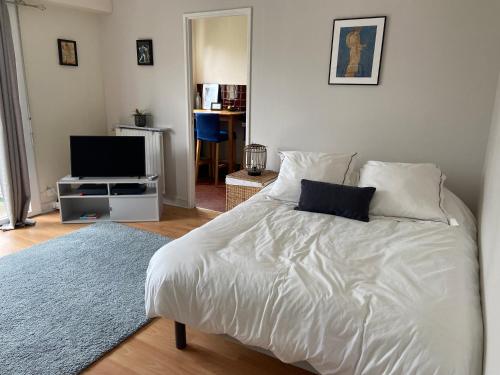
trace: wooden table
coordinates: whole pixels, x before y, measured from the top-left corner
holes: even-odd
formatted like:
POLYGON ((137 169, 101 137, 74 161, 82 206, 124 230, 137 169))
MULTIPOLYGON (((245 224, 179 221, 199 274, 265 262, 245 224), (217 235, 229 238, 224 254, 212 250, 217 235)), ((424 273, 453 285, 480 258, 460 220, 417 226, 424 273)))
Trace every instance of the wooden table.
POLYGON ((221 117, 227 118, 228 124, 228 138, 229 154, 228 169, 231 174, 234 170, 234 166, 235 154, 233 133, 234 129, 234 118, 238 116, 244 115, 246 113, 243 111, 234 111, 222 110, 218 111, 214 110, 194 109, 192 113, 210 113, 217 114, 221 117))

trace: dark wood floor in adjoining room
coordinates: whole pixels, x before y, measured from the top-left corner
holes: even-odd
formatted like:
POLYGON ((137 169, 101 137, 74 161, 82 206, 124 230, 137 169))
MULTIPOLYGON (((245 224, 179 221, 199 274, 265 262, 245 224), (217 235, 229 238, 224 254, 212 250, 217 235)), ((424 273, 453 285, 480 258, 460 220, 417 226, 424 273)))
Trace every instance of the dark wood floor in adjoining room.
POLYGON ((226 189, 225 185, 222 181, 217 185, 214 184, 213 181, 206 181, 200 180, 196 185, 196 207, 208 209, 220 212, 225 212, 226 189))
MULTIPOLYGON (((285 374, 290 375, 310 373, 249 349, 241 345, 229 341, 220 336, 207 334, 187 327, 188 348, 182 351, 175 349, 173 321, 157 318, 140 330, 88 368, 83 374, 121 375, 152 374, 164 375, 197 374, 236 374, 240 375, 253 374, 285 374)), ((36 217, 37 222, 36 226, 3 233, 0 233, 0 256, 20 251, 27 247, 73 231, 85 225, 60 224, 58 212, 36 217)), ((128 225, 145 230, 158 233, 173 238, 177 238, 209 221, 219 214, 215 212, 197 209, 187 209, 165 206, 161 222, 133 223, 128 225)))

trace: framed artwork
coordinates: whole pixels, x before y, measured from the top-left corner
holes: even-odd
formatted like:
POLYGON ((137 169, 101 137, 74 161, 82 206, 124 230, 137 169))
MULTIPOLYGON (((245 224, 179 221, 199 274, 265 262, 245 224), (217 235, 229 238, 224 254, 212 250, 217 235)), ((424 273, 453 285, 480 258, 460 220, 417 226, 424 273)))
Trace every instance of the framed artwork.
POLYGON ((330 61, 329 84, 372 85, 378 85, 379 80, 386 16, 378 17, 350 19, 336 19, 333 24, 332 41, 330 61))
POLYGON ((76 41, 70 40, 61 39, 57 39, 58 46, 59 60, 59 65, 72 66, 78 66, 78 62, 77 47, 76 41))
POLYGON ((212 103, 217 103, 219 102, 218 97, 219 99, 219 84, 203 84, 202 99, 202 109, 210 110, 211 108, 212 103))
POLYGON ((218 111, 222 110, 222 103, 220 103, 212 102, 211 105, 211 110, 218 110, 218 111))
POLYGON ((136 40, 137 58, 137 65, 154 65, 153 52, 153 43, 151 39, 136 40))

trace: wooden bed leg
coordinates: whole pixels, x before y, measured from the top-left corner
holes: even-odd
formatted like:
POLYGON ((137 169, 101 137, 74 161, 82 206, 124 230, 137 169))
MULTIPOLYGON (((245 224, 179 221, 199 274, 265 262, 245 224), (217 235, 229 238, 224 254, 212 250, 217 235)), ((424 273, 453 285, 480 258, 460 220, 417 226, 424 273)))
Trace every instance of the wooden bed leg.
POLYGON ((180 350, 181 350, 185 349, 187 345, 186 340, 186 329, 185 324, 175 321, 175 332, 176 348, 180 350))

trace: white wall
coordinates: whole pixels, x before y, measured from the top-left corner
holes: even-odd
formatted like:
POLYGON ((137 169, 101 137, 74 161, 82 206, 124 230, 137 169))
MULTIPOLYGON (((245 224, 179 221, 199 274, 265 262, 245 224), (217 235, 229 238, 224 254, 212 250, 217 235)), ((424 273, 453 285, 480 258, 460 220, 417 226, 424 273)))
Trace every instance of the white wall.
POLYGON ((193 21, 193 39, 194 83, 210 83, 247 85, 247 16, 228 16, 226 17, 218 17, 197 19, 193 21))
POLYGON ((268 145, 270 167, 278 168, 276 151, 280 148, 341 152, 357 150, 364 159, 412 162, 435 161, 448 176, 448 185, 475 210, 480 186, 480 179, 496 83, 490 78, 498 72, 500 59, 499 36, 496 7, 493 0, 470 1, 466 0, 377 0, 300 1, 284 0, 174 0, 166 2, 159 0, 121 0, 114 2, 113 14, 103 17, 103 42, 107 121, 109 127, 120 121, 131 121, 128 115, 134 107, 146 107, 152 110, 157 126, 171 127, 169 149, 167 153, 167 192, 170 197, 182 201, 186 199, 186 95, 182 15, 186 12, 253 6, 253 26, 251 140, 268 145), (349 86, 331 86, 327 84, 333 18, 388 15, 380 87, 349 86), (137 67, 135 59, 135 40, 140 37, 154 38, 155 67, 137 67))
POLYGON ((500 297, 499 293, 500 283, 500 193, 500 78, 499 78, 494 111, 492 121, 483 176, 484 190, 482 196, 480 208, 480 234, 479 241, 481 252, 480 260, 481 270, 483 302, 483 312, 485 328, 485 375, 495 375, 500 373, 500 358, 498 354, 500 350, 500 297))
POLYGON ((30 105, 31 109, 36 163, 42 201, 50 201, 52 197, 47 195, 47 187, 55 187, 56 180, 70 172, 69 165, 69 136, 81 134, 106 134, 104 94, 102 75, 102 61, 100 39, 100 19, 96 14, 60 7, 49 4, 44 12, 32 8, 20 7, 20 19, 30 105), (77 40, 79 67, 60 66, 58 60, 57 38, 77 40))
POLYGON ((76 9, 99 13, 112 13, 112 0, 44 0, 44 2, 76 9))

